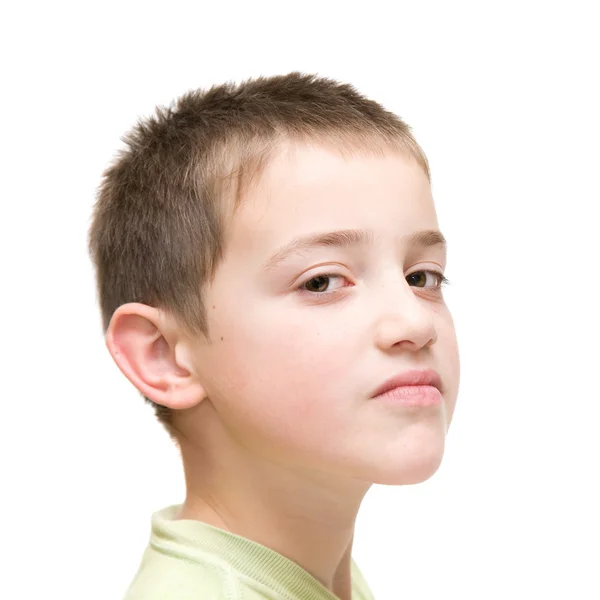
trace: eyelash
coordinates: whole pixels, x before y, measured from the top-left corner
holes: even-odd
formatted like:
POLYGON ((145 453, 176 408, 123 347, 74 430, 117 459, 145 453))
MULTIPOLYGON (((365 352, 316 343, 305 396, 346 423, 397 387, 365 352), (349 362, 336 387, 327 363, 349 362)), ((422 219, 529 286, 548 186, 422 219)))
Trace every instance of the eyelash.
MULTIPOLYGON (((306 284, 316 279, 322 278, 324 277, 332 279, 339 278, 346 278, 338 273, 324 273, 311 277, 299 286, 298 290, 304 293, 314 296, 323 296, 335 294, 338 290, 331 292, 315 292, 304 289, 306 284)), ((423 289, 433 289, 434 292, 440 292, 443 286, 450 284, 450 282, 441 272, 433 270, 422 270, 416 271, 406 277, 421 273, 427 273, 438 277, 441 283, 433 288, 420 288, 423 289)))

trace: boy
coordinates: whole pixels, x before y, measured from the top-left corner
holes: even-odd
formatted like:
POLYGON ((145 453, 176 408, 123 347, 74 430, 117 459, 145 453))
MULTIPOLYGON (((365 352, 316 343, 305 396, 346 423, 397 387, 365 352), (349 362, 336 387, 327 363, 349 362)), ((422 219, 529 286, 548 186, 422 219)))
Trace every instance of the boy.
POLYGON ((395 485, 420 483, 433 475, 440 465, 458 391, 459 361, 454 325, 442 295, 447 247, 438 227, 426 157, 403 121, 346 85, 315 76, 294 73, 191 92, 136 126, 126 139, 128 147, 104 174, 90 229, 90 251, 95 267, 107 347, 119 368, 153 407, 180 451, 186 480, 186 501, 153 514, 150 542, 126 600, 256 599, 260 598, 370 600, 373 596, 352 557, 354 524, 361 501, 372 483, 395 485))

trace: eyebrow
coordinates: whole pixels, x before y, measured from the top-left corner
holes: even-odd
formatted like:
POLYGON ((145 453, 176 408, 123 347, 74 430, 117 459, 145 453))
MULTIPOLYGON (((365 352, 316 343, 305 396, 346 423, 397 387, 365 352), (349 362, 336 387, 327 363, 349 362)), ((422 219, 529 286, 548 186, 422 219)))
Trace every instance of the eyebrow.
MULTIPOLYGON (((263 269, 267 271, 272 270, 291 255, 300 252, 317 247, 331 247, 346 248, 364 245, 371 245, 374 241, 375 237, 372 231, 360 229, 348 229, 328 232, 311 234, 295 238, 283 246, 264 263, 263 269)), ((440 246, 446 251, 447 247, 447 241, 441 232, 437 230, 421 230, 411 234, 405 238, 408 245, 424 248, 440 246)))

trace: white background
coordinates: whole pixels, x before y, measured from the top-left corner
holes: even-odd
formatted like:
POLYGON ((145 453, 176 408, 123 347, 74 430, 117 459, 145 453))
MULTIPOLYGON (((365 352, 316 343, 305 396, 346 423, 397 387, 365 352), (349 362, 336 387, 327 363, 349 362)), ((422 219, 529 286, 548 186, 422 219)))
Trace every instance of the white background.
POLYGON ((184 488, 177 452, 141 398, 112 361, 103 341, 86 238, 96 188, 124 133, 140 117, 189 89, 242 78, 301 70, 348 81, 404 118, 429 156, 440 225, 449 242, 447 301, 454 315, 461 352, 462 376, 458 403, 440 470, 423 485, 373 488, 366 497, 358 521, 354 554, 378 600, 600 598, 599 389, 599 234, 600 46, 597 2, 277 2, 19 2, 1 10, 2 107, 0 205, 2 360, 0 598, 120 599, 136 571, 149 537, 151 512, 183 500, 184 488))

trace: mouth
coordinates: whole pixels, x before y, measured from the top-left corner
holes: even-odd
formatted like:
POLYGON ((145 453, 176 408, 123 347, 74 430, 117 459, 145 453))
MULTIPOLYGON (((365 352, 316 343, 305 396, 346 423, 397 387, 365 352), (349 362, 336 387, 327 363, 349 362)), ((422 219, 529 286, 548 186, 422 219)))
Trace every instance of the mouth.
POLYGON ((435 388, 442 393, 442 383, 441 378, 438 372, 432 369, 418 370, 408 370, 393 376, 380 385, 374 392, 371 398, 380 396, 398 388, 413 386, 430 386, 435 388))

